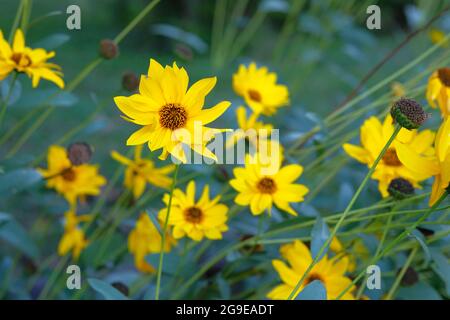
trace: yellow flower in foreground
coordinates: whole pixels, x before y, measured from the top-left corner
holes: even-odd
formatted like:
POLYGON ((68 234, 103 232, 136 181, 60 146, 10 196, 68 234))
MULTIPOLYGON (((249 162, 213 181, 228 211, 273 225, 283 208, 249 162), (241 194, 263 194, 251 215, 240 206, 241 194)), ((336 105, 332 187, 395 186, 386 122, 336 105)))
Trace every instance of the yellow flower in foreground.
POLYGON ((28 75, 32 80, 32 84, 33 88, 37 87, 41 78, 45 79, 54 83, 60 88, 64 88, 64 83, 62 79, 62 75, 61 68, 57 65, 52 63, 48 63, 47 60, 55 56, 55 51, 48 52, 42 48, 34 49, 25 46, 25 41, 23 33, 20 29, 16 29, 12 47, 6 40, 5 40, 1 31, 0 32, 0 81, 7 77, 12 71, 22 72, 28 75))
MULTIPOLYGON (((128 249, 134 256, 135 266, 139 271, 151 273, 156 270, 150 264, 145 261, 145 256, 152 253, 159 253, 161 250, 161 244, 162 238, 159 231, 151 220, 147 213, 143 212, 139 218, 134 229, 130 233, 128 237, 128 249)), ((176 241, 167 233, 164 249, 164 252, 170 252, 172 246, 176 245, 176 241)))
POLYGON ((431 107, 435 108, 439 107, 443 117, 447 117, 450 113, 450 68, 445 67, 439 69, 433 73, 429 79, 427 88, 426 93, 426 97, 431 107))
POLYGON ((169 188, 172 182, 172 179, 166 175, 170 173, 175 169, 174 165, 170 165, 159 168, 155 167, 154 162, 148 159, 144 159, 141 157, 142 145, 140 145, 135 147, 134 158, 133 160, 122 155, 115 151, 111 151, 111 156, 116 160, 126 166, 124 185, 127 189, 131 190, 135 199, 138 199, 142 195, 145 190, 147 183, 163 188, 169 188))
POLYGON ((166 159, 169 153, 186 164, 187 160, 182 144, 186 144, 194 151, 206 157, 216 160, 216 156, 206 147, 207 143, 214 138, 214 134, 224 130, 208 128, 204 126, 212 122, 225 112, 230 105, 229 101, 223 101, 209 109, 202 109, 206 95, 212 90, 216 83, 216 77, 199 80, 188 89, 189 78, 185 69, 178 67, 175 62, 172 66, 163 67, 151 58, 147 77, 142 75, 139 87, 139 93, 128 97, 120 96, 114 98, 116 105, 126 115, 125 119, 143 127, 132 134, 127 141, 127 145, 139 145, 147 143, 151 151, 163 148, 160 159, 166 159))
POLYGON ((275 73, 269 72, 266 67, 257 68, 256 64, 253 61, 248 68, 244 65, 240 65, 238 71, 233 76, 233 85, 234 91, 245 99, 245 101, 252 109, 257 114, 261 113, 265 115, 271 115, 275 113, 277 109, 286 105, 289 103, 289 97, 288 88, 284 85, 277 84, 277 76, 275 73))
POLYGON ((83 231, 78 226, 79 223, 89 221, 91 217, 86 215, 77 216, 74 211, 69 211, 65 213, 65 219, 64 234, 61 239, 58 246, 58 253, 61 257, 65 255, 72 250, 72 256, 76 261, 84 248, 88 245, 88 241, 85 239, 85 235, 83 231))
MULTIPOLYGON (((297 240, 292 243, 281 246, 280 251, 282 257, 288 261, 289 265, 280 259, 272 260, 272 264, 278 273, 283 283, 277 286, 266 295, 271 299, 282 300, 287 299, 299 281, 305 273, 312 260, 311 253, 305 244, 297 240)), ((295 295, 296 296, 302 291, 304 287, 316 280, 321 281, 327 292, 327 299, 331 300, 337 298, 341 292, 349 286, 352 281, 346 276, 348 259, 338 259, 334 258, 330 259, 325 255, 312 269, 295 295)), ((356 287, 352 287, 341 299, 346 300, 350 300, 354 299, 352 292, 356 287)))
MULTIPOLYGON (((397 153, 397 146, 401 144, 405 145, 419 153, 425 156, 432 156, 433 152, 432 144, 434 139, 434 133, 429 130, 425 130, 419 133, 417 130, 409 130, 402 128, 395 140, 389 148, 375 170, 372 179, 378 180, 379 184, 378 188, 382 196, 386 197, 389 195, 387 190, 388 186, 392 179, 401 177, 412 183, 415 187, 419 187, 418 182, 427 178, 426 175, 415 172, 403 165, 398 158, 397 153)), ((347 143, 342 146, 347 154, 360 162, 365 164, 370 168, 392 134, 394 130, 392 116, 388 115, 382 124, 376 117, 371 117, 365 121, 360 130, 360 135, 361 147, 347 143)))
MULTIPOLYGON (((432 28, 429 32, 428 34, 432 43, 434 44, 438 44, 442 42, 445 38, 446 34, 441 30, 440 29, 432 28)), ((446 41, 441 44, 442 47, 448 47, 448 42, 446 41)))
POLYGON ((265 166, 263 159, 259 154, 255 154, 255 156, 247 155, 245 162, 245 167, 235 168, 233 171, 235 178, 230 181, 230 185, 239 192, 235 199, 235 203, 244 206, 249 206, 253 215, 258 215, 262 213, 267 209, 270 215, 273 203, 280 209, 294 215, 298 214, 291 208, 289 203, 294 202, 300 202, 304 200, 304 196, 310 191, 306 186, 292 183, 299 178, 303 171, 303 166, 296 164, 291 164, 280 168, 281 161, 274 161, 265 166))
POLYGON ((440 126, 434 143, 435 155, 433 158, 423 156, 415 150, 412 150, 402 145, 398 147, 398 153, 400 161, 409 169, 420 174, 424 174, 428 177, 434 176, 434 182, 432 187, 432 191, 429 202, 430 207, 444 194, 446 188, 448 188, 450 184, 450 117, 447 117, 440 126))
POLYGON ((43 169, 39 168, 38 170, 47 181, 47 188, 54 188, 58 193, 62 194, 71 205, 75 205, 78 198, 81 197, 81 199, 88 195, 95 196, 100 193, 100 187, 106 184, 106 179, 98 173, 98 166, 96 165, 84 164, 77 166, 72 165, 67 155, 66 149, 60 146, 53 145, 48 148, 47 163, 48 169, 43 169))
MULTIPOLYGON (((195 197, 196 189, 194 181, 190 181, 187 187, 186 193, 179 189, 174 190, 171 209, 168 224, 173 227, 173 237, 177 239, 187 236, 196 241, 200 241, 205 237, 214 240, 222 239, 222 233, 228 230, 228 226, 226 225, 228 208, 226 205, 218 203, 221 197, 217 195, 214 199, 210 200, 209 195, 209 185, 205 186, 202 194, 199 200, 195 202, 195 197)), ((168 207, 167 207, 159 211, 159 220, 165 221, 168 207)), ((168 206, 169 200, 169 194, 165 194, 162 201, 168 206)))

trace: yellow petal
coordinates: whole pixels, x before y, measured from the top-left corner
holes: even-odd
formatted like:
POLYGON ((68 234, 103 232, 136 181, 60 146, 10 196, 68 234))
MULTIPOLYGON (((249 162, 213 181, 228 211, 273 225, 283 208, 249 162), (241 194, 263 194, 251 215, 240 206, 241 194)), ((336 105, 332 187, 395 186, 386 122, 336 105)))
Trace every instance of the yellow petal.
POLYGON ((126 143, 128 145, 140 145, 148 141, 149 141, 150 137, 154 130, 153 126, 149 125, 151 126, 145 126, 132 134, 128 139, 126 143))
POLYGON ((15 34, 13 42, 13 51, 16 52, 23 52, 25 48, 25 41, 23 33, 21 29, 17 29, 15 33, 15 34))

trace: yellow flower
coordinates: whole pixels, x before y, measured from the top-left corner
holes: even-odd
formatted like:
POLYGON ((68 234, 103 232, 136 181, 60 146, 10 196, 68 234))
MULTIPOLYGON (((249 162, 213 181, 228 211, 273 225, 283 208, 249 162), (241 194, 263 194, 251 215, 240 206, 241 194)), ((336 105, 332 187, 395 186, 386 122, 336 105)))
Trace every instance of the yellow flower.
MULTIPOLYGON (((387 190, 388 186, 392 179, 401 177, 412 183, 415 187, 419 187, 418 182, 426 179, 426 175, 417 173, 412 171, 402 164, 398 158, 396 150, 399 144, 403 144, 423 155, 430 157, 433 153, 432 145, 434 137, 434 133, 429 130, 425 130, 419 133, 415 130, 409 130, 402 128, 397 137, 385 154, 383 158, 378 165, 371 179, 378 180, 379 184, 378 188, 382 196, 386 197, 389 195, 387 190)), ((371 117, 365 121, 360 130, 360 135, 361 147, 347 143, 342 146, 347 154, 360 162, 365 164, 370 168, 392 134, 394 130, 393 120, 391 116, 387 115, 382 125, 376 117, 371 117)))
POLYGON ((304 196, 310 191, 306 186, 292 183, 300 177, 303 171, 303 166, 296 164, 291 164, 280 168, 281 161, 266 162, 258 153, 253 156, 247 154, 244 167, 236 168, 233 171, 235 178, 230 181, 230 185, 239 192, 235 199, 235 203, 242 206, 249 206, 253 215, 258 215, 262 213, 267 209, 270 215, 273 203, 280 209, 294 215, 298 214, 290 207, 289 203, 294 202, 300 202, 304 200, 304 196))
POLYGON ((391 86, 391 90, 393 97, 397 99, 397 98, 401 98, 405 96, 406 94, 406 90, 404 86, 400 83, 398 82, 394 82, 391 86))
POLYGON ((272 124, 264 124, 263 122, 257 121, 259 115, 253 112, 247 119, 247 112, 245 107, 241 106, 236 109, 236 116, 239 129, 235 130, 228 140, 227 143, 227 148, 232 146, 237 143, 242 139, 246 139, 256 147, 258 146, 258 142, 260 138, 265 140, 269 138, 270 133, 273 128, 272 124), (265 130, 265 136, 259 136, 260 131, 258 130, 265 130))
MULTIPOLYGON (((143 212, 139 218, 134 229, 130 233, 128 237, 128 249, 134 256, 135 266, 140 272, 152 273, 156 270, 150 264, 145 261, 145 256, 152 253, 159 253, 161 250, 161 244, 162 238, 159 231, 149 217, 147 213, 143 212)), ((170 252, 172 246, 176 245, 176 241, 167 233, 164 249, 164 252, 170 252)))
MULTIPOLYGON (((168 224, 173 227, 173 237, 177 239, 187 236, 196 241, 200 241, 205 237, 214 240, 222 239, 222 233, 228 230, 228 226, 226 225, 228 208, 226 205, 218 203, 221 197, 217 195, 214 199, 210 200, 209 195, 209 186, 206 185, 200 198, 196 203, 195 198, 196 189, 194 181, 190 181, 187 186, 186 193, 179 189, 174 190, 172 202, 172 207, 170 212, 168 224)), ((159 217, 161 221, 165 221, 168 208, 167 207, 159 211, 159 217)), ((164 194, 163 201, 168 207, 169 199, 169 194, 164 194)))
POLYGON ((122 155, 115 151, 110 152, 112 157, 119 162, 127 166, 125 173, 124 187, 132 191, 135 200, 137 199, 142 195, 145 190, 147 183, 163 188, 169 188, 172 182, 172 178, 166 176, 174 170, 174 165, 170 165, 159 168, 156 168, 153 161, 141 158, 142 146, 141 145, 135 147, 134 158, 133 160, 122 155))
POLYGON ((439 69, 433 73, 429 79, 426 92, 426 97, 431 107, 435 108, 439 107, 442 115, 442 117, 447 117, 450 113, 450 68, 445 67, 439 69))
POLYGON ((48 169, 43 169, 39 168, 38 170, 47 181, 47 188, 54 188, 58 193, 62 194, 71 205, 75 205, 78 197, 83 198, 88 195, 94 196, 100 194, 100 187, 106 184, 106 179, 98 173, 98 166, 88 164, 84 164, 77 166, 72 165, 67 155, 66 149, 60 146, 53 145, 48 148, 47 163, 48 169))
POLYGON ((246 102, 256 114, 262 113, 264 115, 272 115, 276 112, 278 108, 285 106, 289 103, 289 97, 288 88, 284 85, 277 84, 277 76, 275 73, 269 72, 266 67, 257 68, 256 64, 252 62, 247 69, 244 65, 240 65, 238 71, 233 76, 233 88, 236 93, 244 98, 246 102))
MULTIPOLYGON (((272 261, 272 265, 278 273, 283 283, 277 286, 266 295, 270 299, 283 300, 287 299, 299 281, 305 273, 308 267, 313 260, 310 252, 306 245, 297 240, 292 243, 281 246, 280 251, 283 258, 287 260, 289 267, 284 261, 276 259, 272 261)), ((311 282, 316 280, 321 281, 327 292, 327 299, 331 300, 337 298, 341 292, 349 286, 352 281, 346 276, 348 259, 338 259, 334 258, 330 259, 325 255, 312 269, 295 295, 296 296, 311 282)), ((355 289, 354 285, 350 290, 345 293, 341 299, 348 300, 355 299, 351 292, 355 289)))
POLYGON ((429 157, 425 157, 415 150, 412 150, 403 145, 398 146, 398 155, 401 162, 409 169, 422 175, 426 175, 428 177, 434 176, 434 182, 432 188, 432 192, 430 197, 429 204, 431 207, 444 193, 446 188, 448 188, 450 184, 450 117, 447 117, 443 122, 438 130, 434 144, 435 152, 435 156, 431 158, 429 157))
MULTIPOLYGON (((433 44, 438 44, 442 42, 445 38, 446 35, 445 34, 442 30, 434 28, 432 28, 429 32, 428 34, 430 39, 433 44)), ((446 41, 441 44, 442 47, 448 47, 448 42, 446 41)))
POLYGON ((66 255, 70 251, 72 251, 72 255, 75 260, 78 258, 82 251, 87 246, 89 242, 85 239, 85 235, 83 231, 78 226, 79 223, 89 221, 91 217, 86 215, 77 216, 74 211, 71 210, 65 213, 65 219, 64 234, 61 239, 58 246, 58 254, 62 256, 66 255))
POLYGON ((188 145, 194 151, 206 157, 217 160, 215 155, 205 145, 213 138, 214 134, 224 130, 208 128, 203 126, 215 120, 226 111, 231 103, 226 100, 209 109, 202 109, 206 95, 212 90, 216 83, 216 77, 199 80, 188 89, 189 78, 185 69, 178 67, 175 62, 172 66, 163 67, 151 58, 147 76, 140 77, 139 93, 128 97, 120 96, 114 98, 116 105, 126 115, 125 119, 143 127, 131 135, 127 141, 127 145, 139 145, 147 143, 151 151, 163 148, 160 159, 166 159, 169 153, 184 163, 188 162, 182 144, 188 145))
POLYGON ((48 52, 42 48, 34 49, 25 46, 25 41, 23 33, 20 29, 16 29, 12 47, 9 44, 4 38, 2 33, 0 30, 0 81, 7 77, 12 71, 22 72, 28 75, 32 80, 32 84, 33 88, 37 87, 41 78, 45 79, 54 83, 60 88, 64 88, 64 83, 62 79, 62 75, 61 68, 57 65, 52 63, 48 63, 47 60, 55 56, 55 51, 48 52))

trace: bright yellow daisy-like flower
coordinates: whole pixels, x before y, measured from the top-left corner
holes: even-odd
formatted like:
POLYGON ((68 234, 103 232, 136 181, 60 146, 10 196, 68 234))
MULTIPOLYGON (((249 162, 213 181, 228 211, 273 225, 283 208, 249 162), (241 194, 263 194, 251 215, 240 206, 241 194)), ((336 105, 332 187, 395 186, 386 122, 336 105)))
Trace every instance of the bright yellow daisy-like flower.
MULTIPOLYGON (((161 244, 162 238, 160 233, 146 212, 142 212, 139 218, 134 229, 130 233, 128 237, 128 249, 134 256, 135 266, 139 271, 147 273, 152 273, 156 270, 145 260, 146 255, 154 253, 159 253, 161 250, 161 244)), ((164 252, 170 252, 171 248, 177 243, 167 232, 164 250, 164 252)))
MULTIPOLYGON (((403 144, 425 156, 430 156, 434 153, 432 145, 434 138, 434 133, 429 130, 425 130, 419 133, 417 130, 409 130, 402 128, 396 138, 383 157, 371 178, 379 181, 378 187, 382 196, 386 197, 389 195, 387 191, 390 181, 396 178, 403 178, 412 183, 415 187, 419 187, 418 182, 426 179, 426 175, 412 171, 400 162, 396 151, 398 144, 403 144)), ((365 164, 370 168, 392 134, 394 130, 392 116, 388 115, 382 124, 376 117, 371 117, 365 121, 360 130, 360 136, 361 146, 352 145, 347 143, 342 146, 347 154, 360 162, 365 164)))
POLYGON ((446 67, 439 69, 433 73, 429 79, 427 88, 426 93, 426 97, 431 107, 435 108, 439 107, 442 115, 442 117, 447 117, 450 113, 450 68, 446 67))
POLYGON ((148 183, 157 187, 165 188, 169 188, 172 182, 172 179, 166 175, 173 171, 175 167, 174 165, 170 165, 159 168, 156 167, 153 161, 141 157, 142 149, 143 145, 135 146, 134 159, 130 159, 115 151, 111 151, 111 156, 116 160, 126 166, 124 185, 126 188, 132 191, 134 199, 138 199, 143 193, 145 190, 147 182, 148 183))
POLYGON ((253 61, 248 68, 244 65, 240 65, 238 71, 233 76, 233 87, 236 93, 244 98, 246 103, 251 107, 254 112, 258 114, 261 113, 269 116, 274 114, 278 108, 285 106, 289 103, 289 95, 288 88, 284 85, 277 84, 277 74, 270 72, 269 73, 266 67, 257 68, 256 64, 253 61))
MULTIPOLYGON (((307 245, 297 240, 292 243, 281 246, 280 251, 283 258, 290 264, 288 265, 283 261, 278 259, 272 260, 272 265, 278 273, 283 283, 277 286, 267 294, 268 298, 276 300, 283 300, 287 299, 301 278, 305 274, 306 270, 313 260, 307 245)), ((312 269, 295 295, 296 296, 309 284, 314 281, 321 281, 327 292, 327 299, 332 300, 337 298, 341 292, 351 284, 352 280, 344 275, 348 270, 348 260, 335 257, 330 259, 325 255, 312 269)), ((346 300, 354 300, 352 292, 355 288, 354 286, 344 294, 341 299, 346 300)))
POLYGON ((428 177, 434 176, 434 182, 432 188, 432 192, 430 197, 429 204, 431 206, 441 197, 450 185, 450 117, 447 117, 440 126, 434 143, 435 153, 435 157, 425 157, 416 151, 403 146, 398 146, 398 153, 400 161, 409 169, 418 174, 424 174, 428 177))
MULTIPOLYGON (((187 236, 196 241, 200 241, 205 237, 209 239, 216 240, 222 239, 222 233, 228 230, 227 221, 228 206, 218 203, 221 197, 217 196, 213 199, 209 199, 209 186, 206 185, 199 200, 195 200, 196 189, 194 181, 190 181, 188 185, 185 193, 179 189, 174 190, 171 209, 168 222, 168 226, 173 226, 173 237, 177 239, 187 236)), ((159 212, 159 217, 161 221, 165 221, 168 208, 166 207, 159 212)), ((168 207, 169 199, 169 194, 164 194, 163 201, 168 207)))
POLYGON ((38 168, 39 171, 47 181, 47 188, 54 188, 58 193, 62 194, 71 205, 74 206, 78 198, 84 199, 84 197, 89 195, 94 196, 99 195, 101 186, 106 185, 106 179, 98 173, 98 166, 96 165, 84 164, 77 166, 72 165, 67 155, 66 149, 60 146, 52 145, 49 149, 47 157, 47 169, 38 168))
POLYGON ((294 183, 301 175, 303 171, 303 166, 296 164, 291 164, 280 168, 281 161, 266 162, 258 153, 253 156, 247 154, 244 167, 236 168, 233 171, 235 178, 230 180, 230 184, 235 190, 239 192, 235 199, 235 203, 242 206, 249 206, 253 215, 257 215, 261 214, 267 209, 270 215, 273 203, 280 209, 294 215, 298 215, 290 206, 290 202, 300 202, 304 200, 304 196, 308 193, 309 189, 303 185, 294 183))
POLYGON ((1 31, 0 32, 0 81, 7 77, 11 72, 15 71, 27 74, 32 80, 32 84, 33 88, 37 87, 41 78, 45 79, 54 83, 60 88, 64 88, 64 83, 62 76, 61 68, 55 64, 47 62, 47 60, 55 56, 55 51, 48 52, 42 48, 34 49, 25 46, 25 41, 23 33, 20 29, 16 29, 12 46, 5 40, 1 31))
POLYGON ((196 152, 206 157, 217 160, 215 155, 205 145, 213 139, 214 134, 224 130, 208 128, 204 126, 215 120, 226 111, 231 103, 226 100, 209 109, 203 109, 204 101, 207 94, 212 90, 216 83, 216 77, 199 80, 188 89, 189 78, 185 69, 178 67, 175 62, 172 66, 163 67, 151 58, 147 76, 140 77, 139 93, 128 97, 120 96, 114 98, 115 103, 124 114, 126 119, 143 127, 130 136, 126 145, 139 145, 147 143, 151 151, 163 149, 160 159, 165 159, 169 153, 182 162, 186 164, 187 158, 183 148, 184 143, 196 152))
POLYGON ((78 226, 79 223, 88 221, 92 218, 87 215, 83 215, 77 216, 74 211, 71 210, 65 213, 65 217, 64 234, 61 239, 58 246, 58 253, 61 257, 65 255, 72 250, 72 255, 75 260, 77 260, 83 249, 86 248, 89 242, 86 240, 84 232, 78 226))

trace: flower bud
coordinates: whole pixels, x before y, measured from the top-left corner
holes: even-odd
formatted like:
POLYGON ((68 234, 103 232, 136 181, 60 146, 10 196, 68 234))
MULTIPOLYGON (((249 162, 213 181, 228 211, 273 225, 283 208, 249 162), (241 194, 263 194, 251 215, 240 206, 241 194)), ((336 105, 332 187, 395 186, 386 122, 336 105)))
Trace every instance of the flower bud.
POLYGON ((123 294, 124 296, 128 296, 129 294, 129 290, 127 286, 121 282, 115 282, 110 285, 113 287, 123 294))
POLYGON ((68 157, 72 164, 76 166, 80 165, 89 161, 92 155, 92 149, 87 143, 81 142, 77 142, 68 146, 67 151, 68 157))
POLYGON ((425 121, 428 117, 428 116, 423 109, 419 103, 412 99, 402 98, 394 102, 390 112, 395 122, 401 125, 402 127, 410 130, 419 128, 425 121))
POLYGON ((407 180, 402 178, 396 178, 391 181, 388 187, 388 191, 391 196, 396 199, 399 200, 406 198, 414 194, 414 188, 411 183, 407 180))
POLYGON ((401 280, 401 285, 404 286, 411 286, 415 284, 419 281, 419 277, 417 272, 411 267, 407 267, 406 271, 401 280))
POLYGON ((122 87, 126 90, 130 92, 135 92, 139 87, 140 80, 136 74, 132 72, 127 72, 123 74, 122 79, 122 87))
POLYGON ((107 39, 103 39, 100 43, 99 53, 103 58, 108 60, 113 59, 118 55, 119 51, 118 46, 111 40, 107 39))

